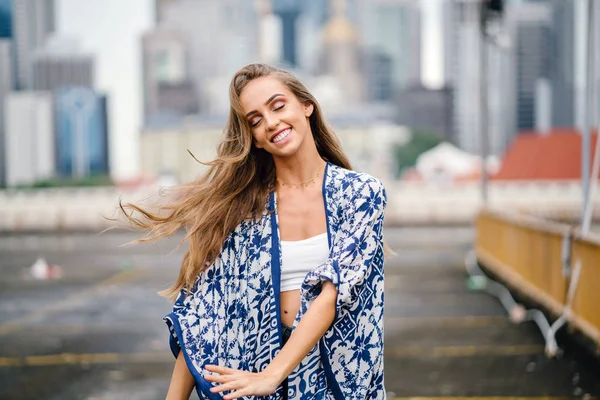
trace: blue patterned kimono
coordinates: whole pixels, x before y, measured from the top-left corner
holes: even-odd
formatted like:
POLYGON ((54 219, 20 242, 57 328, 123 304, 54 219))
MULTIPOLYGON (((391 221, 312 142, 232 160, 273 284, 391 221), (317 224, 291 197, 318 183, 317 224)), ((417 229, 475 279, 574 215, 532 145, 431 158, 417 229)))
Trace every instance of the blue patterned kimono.
MULTIPOLYGON (((332 281, 338 290, 335 319, 331 327, 288 378, 290 399, 384 399, 383 349, 384 273, 382 234, 386 196, 382 183, 369 175, 348 170, 328 163, 323 181, 323 189, 330 254, 328 260, 308 273, 301 289, 301 307, 294 323, 294 328, 320 292, 323 281, 332 281)), ((222 399, 221 395, 209 392, 212 384, 205 380, 205 365, 212 364, 253 372, 264 370, 281 349, 280 284, 281 257, 275 193, 271 193, 265 213, 257 219, 244 221, 226 238, 221 253, 211 266, 199 275, 192 292, 183 291, 175 303, 173 311, 164 318, 171 331, 170 347, 176 357, 182 347, 186 363, 195 380, 200 399, 222 399)), ((281 385, 276 392, 260 399, 282 399, 281 385)))

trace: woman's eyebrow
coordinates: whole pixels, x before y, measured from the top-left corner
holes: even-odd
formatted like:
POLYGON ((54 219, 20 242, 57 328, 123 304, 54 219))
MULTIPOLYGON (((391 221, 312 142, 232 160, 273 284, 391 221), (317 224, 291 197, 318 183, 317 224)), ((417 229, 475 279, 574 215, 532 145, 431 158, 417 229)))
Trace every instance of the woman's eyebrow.
MULTIPOLYGON (((264 104, 266 106, 276 98, 280 96, 284 96, 283 94, 277 93, 268 98, 270 99, 268 99, 264 104)), ((254 110, 249 112, 246 114, 246 117, 250 117, 252 115, 258 113, 256 112, 258 111, 254 110)))

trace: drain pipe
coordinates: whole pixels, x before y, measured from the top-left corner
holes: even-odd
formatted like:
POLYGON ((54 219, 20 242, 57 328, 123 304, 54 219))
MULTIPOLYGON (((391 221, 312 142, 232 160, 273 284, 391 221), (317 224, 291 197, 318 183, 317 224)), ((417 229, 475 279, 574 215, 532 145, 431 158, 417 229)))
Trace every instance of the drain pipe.
POLYGON ((478 265, 476 256, 473 251, 469 251, 466 256, 465 261, 465 266, 471 285, 474 289, 484 291, 499 299, 500 302, 508 314, 511 321, 517 324, 526 321, 533 321, 538 327, 545 339, 546 343, 546 355, 549 356, 547 348, 551 348, 555 350, 553 356, 557 354, 558 347, 554 335, 548 335, 551 326, 542 311, 535 309, 526 310, 524 306, 516 302, 508 289, 503 285, 488 278, 478 265))

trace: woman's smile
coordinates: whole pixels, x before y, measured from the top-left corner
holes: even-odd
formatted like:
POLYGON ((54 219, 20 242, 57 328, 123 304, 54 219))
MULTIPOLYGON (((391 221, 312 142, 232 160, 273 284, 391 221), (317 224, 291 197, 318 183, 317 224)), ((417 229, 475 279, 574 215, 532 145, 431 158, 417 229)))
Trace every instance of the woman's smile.
POLYGON ((288 142, 290 138, 292 130, 291 128, 288 128, 281 130, 274 135, 273 136, 270 141, 275 144, 280 145, 282 145, 288 142))
POLYGON ((311 144, 312 134, 309 118, 313 110, 312 104, 308 102, 301 102, 288 87, 277 78, 272 76, 266 76, 250 81, 240 93, 240 103, 243 115, 246 120, 254 138, 254 146, 270 153, 276 158, 303 157, 307 154, 316 154, 311 144))

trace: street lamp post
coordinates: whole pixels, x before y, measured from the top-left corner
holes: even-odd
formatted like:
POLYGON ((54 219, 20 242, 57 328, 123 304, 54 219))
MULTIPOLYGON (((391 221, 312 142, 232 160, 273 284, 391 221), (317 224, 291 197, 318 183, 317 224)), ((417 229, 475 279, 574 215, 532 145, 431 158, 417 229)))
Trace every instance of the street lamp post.
POLYGON ((584 222, 583 216, 587 208, 587 197, 589 190, 590 158, 590 137, 589 133, 590 129, 589 113, 590 77, 592 59, 590 50, 592 50, 592 38, 590 37, 591 21, 591 17, 590 12, 593 7, 592 3, 588 0, 579 0, 576 4, 576 17, 579 21, 581 40, 580 48, 581 53, 578 58, 580 65, 578 69, 580 76, 579 80, 580 84, 579 90, 580 102, 580 126, 582 138, 582 143, 581 152, 582 156, 581 161, 582 203, 582 207, 581 226, 584 222))
POLYGON ((583 121, 582 138, 582 174, 583 204, 581 220, 581 230, 584 235, 589 232, 591 221, 591 211, 593 206, 591 202, 591 198, 596 185, 598 164, 597 155, 594 158, 594 167, 590 176, 591 132, 594 126, 597 125, 596 112, 596 89, 597 81, 595 48, 597 43, 596 32, 597 19, 596 18, 596 2, 586 0, 587 4, 585 41, 586 47, 585 82, 584 91, 585 101, 583 105, 585 112, 585 120, 583 121))
POLYGON ((488 121, 489 117, 488 100, 488 57, 487 34, 488 12, 488 4, 487 0, 482 0, 479 6, 480 28, 481 35, 480 56, 480 143, 481 167, 481 197, 483 206, 488 206, 488 192, 489 180, 486 162, 489 151, 489 132, 488 121))
POLYGON ((503 0, 480 0, 478 5, 479 11, 481 41, 480 50, 480 135, 481 175, 481 198, 484 207, 488 205, 489 195, 489 178, 487 166, 487 160, 490 151, 489 124, 489 44, 493 41, 488 30, 490 22, 498 22, 504 7, 503 0))

